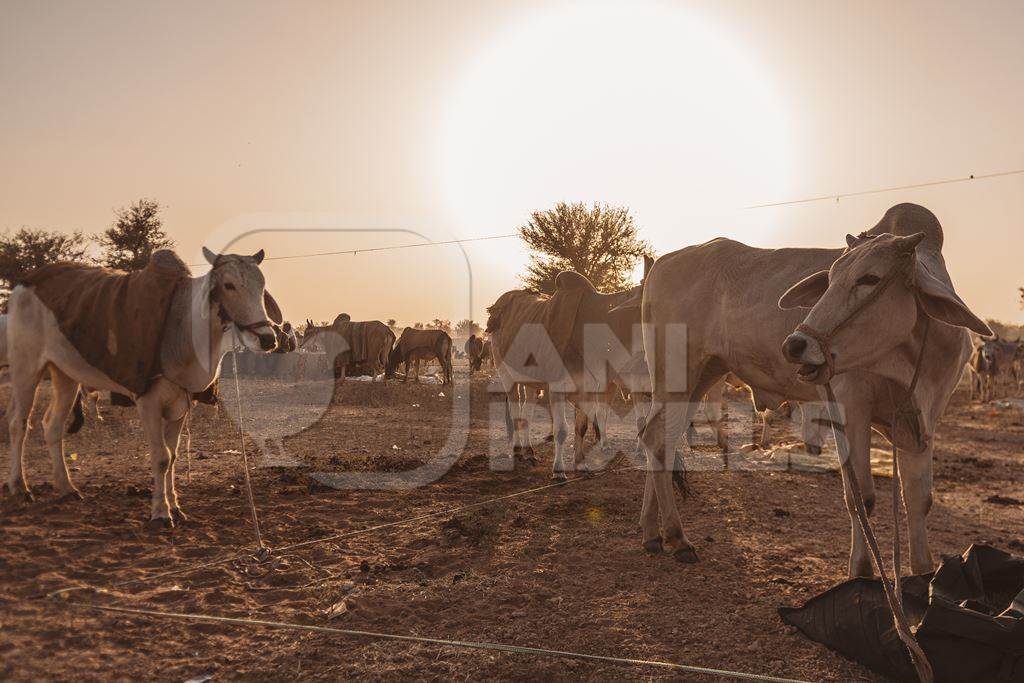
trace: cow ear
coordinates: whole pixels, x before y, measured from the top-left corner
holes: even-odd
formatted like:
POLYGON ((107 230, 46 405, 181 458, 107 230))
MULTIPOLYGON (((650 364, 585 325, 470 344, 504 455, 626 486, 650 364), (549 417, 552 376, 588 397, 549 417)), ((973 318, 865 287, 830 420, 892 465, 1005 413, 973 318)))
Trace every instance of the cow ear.
POLYGON ((280 325, 283 321, 283 315, 277 303, 268 290, 264 290, 264 305, 270 320, 280 325))
POLYGON ((653 256, 644 255, 643 259, 644 259, 643 278, 645 281, 655 260, 653 256))
POLYGON ((967 328, 985 337, 990 337, 993 333, 986 323, 976 316, 959 297, 948 284, 933 276, 917 258, 914 273, 914 283, 922 309, 930 317, 950 325, 967 328))
POLYGON ((260 265, 264 259, 265 253, 263 249, 261 249, 250 257, 255 261, 256 265, 260 265))
POLYGON ((856 247, 858 242, 857 238, 850 234, 846 234, 846 241, 848 248, 852 249, 856 247))
POLYGON ((204 258, 211 264, 209 265, 215 266, 218 258, 218 255, 214 253, 206 247, 202 246, 202 251, 204 258))
POLYGON ((779 307, 784 310, 799 308, 810 308, 814 306, 828 288, 828 278, 829 274, 827 270, 823 270, 809 276, 794 285, 782 295, 778 303, 779 307))

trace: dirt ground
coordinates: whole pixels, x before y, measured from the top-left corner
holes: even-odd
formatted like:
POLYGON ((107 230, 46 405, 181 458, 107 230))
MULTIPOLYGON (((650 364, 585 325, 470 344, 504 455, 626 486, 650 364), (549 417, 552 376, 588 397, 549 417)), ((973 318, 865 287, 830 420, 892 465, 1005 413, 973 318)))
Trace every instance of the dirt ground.
MULTIPOLYGON (((58 501, 38 425, 29 435, 28 475, 38 497, 32 503, 0 498, 0 680, 171 680, 417 679, 440 680, 645 679, 708 680, 657 669, 225 624, 194 623, 94 611, 71 603, 120 605, 176 612, 193 612, 459 640, 486 641, 611 656, 664 661, 818 681, 878 680, 871 672, 806 639, 780 621, 776 608, 796 605, 845 578, 849 525, 836 472, 705 470, 689 474, 693 496, 680 503, 685 526, 702 560, 691 566, 642 552, 637 525, 643 474, 628 468, 475 508, 273 553, 267 562, 256 561, 233 412, 238 406, 228 400, 217 417, 203 406, 191 424, 191 482, 179 468, 179 495, 190 520, 171 531, 147 529, 151 483, 146 450, 134 411, 104 406, 106 421, 91 421, 66 443, 67 458, 85 501, 58 501), (56 599, 40 596, 72 586, 102 587, 107 592, 75 591, 56 599)), ((281 382, 242 382, 249 427, 273 444, 252 477, 264 538, 271 548, 363 529, 549 484, 551 446, 540 447, 541 465, 494 472, 489 455, 501 441, 501 425, 492 424, 486 378, 472 381, 467 443, 454 464, 433 484, 397 489, 330 489, 331 473, 409 471, 434 458, 446 446, 453 405, 465 404, 467 385, 457 386, 345 383, 326 412, 318 401, 324 391, 281 382)), ((1024 446, 1024 411, 972 404, 959 394, 940 426, 935 473, 935 503, 928 522, 935 553, 958 553, 976 541, 1024 554, 1024 475, 1018 461, 1024 446)), ((874 523, 887 558, 891 539, 889 480, 878 476, 874 523)), ((729 426, 735 444, 748 440, 753 429, 745 410, 731 409, 729 426)), ((612 441, 628 452, 633 444, 624 426, 612 441)), ((701 428, 702 443, 713 443, 706 427, 701 428)), ((777 426, 777 439, 793 429, 777 426)))

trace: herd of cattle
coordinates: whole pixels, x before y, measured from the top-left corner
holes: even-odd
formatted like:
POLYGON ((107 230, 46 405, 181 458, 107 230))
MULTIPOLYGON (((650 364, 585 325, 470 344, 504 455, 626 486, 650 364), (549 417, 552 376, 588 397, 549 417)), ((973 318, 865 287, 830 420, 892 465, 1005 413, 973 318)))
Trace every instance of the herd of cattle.
MULTIPOLYGON (((689 433, 701 404, 727 450, 718 407, 725 384, 748 386, 756 409, 762 416, 792 404, 821 405, 829 383, 843 409, 851 460, 868 511, 875 501, 869 456, 872 428, 895 444, 908 520, 911 566, 916 574, 933 569, 925 522, 930 507, 935 425, 967 367, 973 394, 988 401, 1002 385, 1024 381, 1022 343, 999 340, 956 294, 942 258, 943 232, 934 214, 920 206, 905 203, 891 208, 876 226, 848 240, 844 249, 759 249, 721 238, 646 261, 642 283, 626 291, 599 293, 583 275, 560 273, 550 296, 523 290, 508 291, 489 306, 485 338, 473 334, 462 347, 472 374, 489 361, 495 369, 495 385, 505 396, 507 433, 514 456, 535 459, 529 422, 542 393, 552 416, 555 478, 589 466, 584 436, 591 428, 603 448, 607 433, 608 406, 616 392, 634 401, 639 445, 648 460, 641 513, 642 545, 649 552, 668 552, 681 562, 697 562, 697 551, 684 533, 672 486, 679 476, 675 442, 689 433), (575 462, 566 460, 570 416, 575 426, 575 462)), ((183 518, 173 483, 178 437, 191 401, 215 384, 222 357, 240 344, 254 354, 321 351, 337 379, 360 374, 375 378, 419 376, 420 363, 437 362, 442 382, 452 382, 453 341, 445 331, 407 328, 398 336, 380 321, 353 321, 345 313, 323 327, 307 321, 301 333, 284 321, 259 271, 263 251, 251 256, 206 254, 212 270, 190 281, 201 298, 173 289, 162 334, 155 343, 160 369, 136 392, 86 360, 67 327, 27 284, 15 288, 10 299, 4 359, 11 376, 9 491, 30 495, 22 464, 26 426, 40 377, 48 370, 54 394, 43 423, 58 492, 77 496, 63 459, 62 430, 81 386, 132 396, 139 408, 150 449, 154 481, 151 520, 168 526, 183 518), (196 348, 195 320, 208 321, 203 346, 196 348)), ((873 572, 864 538, 854 522, 849 572, 856 577, 873 572)), ((809 427, 819 421, 809 408, 803 411, 807 447, 820 450, 822 437, 809 427)))

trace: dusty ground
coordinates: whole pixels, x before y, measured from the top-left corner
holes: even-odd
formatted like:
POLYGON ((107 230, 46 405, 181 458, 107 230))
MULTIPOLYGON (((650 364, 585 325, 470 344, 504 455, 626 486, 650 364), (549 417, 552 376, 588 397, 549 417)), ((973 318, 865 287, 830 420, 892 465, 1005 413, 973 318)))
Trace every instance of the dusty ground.
MULTIPOLYGON (((179 492, 190 521, 172 531, 147 531, 151 479, 135 413, 106 407, 107 419, 68 439, 67 454, 85 502, 57 501, 38 429, 31 432, 28 473, 38 495, 33 504, 0 499, 0 680, 62 679, 184 680, 210 674, 216 679, 487 679, 606 679, 664 677, 704 680, 650 669, 261 628, 190 623, 98 612, 67 604, 86 602, 205 613, 463 640, 480 640, 615 656, 659 660, 813 680, 876 680, 872 674, 783 626, 775 609, 799 603, 844 578, 849 530, 836 473, 728 471, 691 473, 693 497, 680 504, 685 524, 701 555, 701 563, 687 566, 642 552, 637 525, 643 474, 627 469, 466 511, 277 553, 265 564, 245 558, 202 569, 198 565, 254 547, 234 424, 225 413, 216 417, 204 409, 192 420, 192 483, 179 471, 179 492), (100 594, 73 592, 60 601, 38 596, 70 586, 110 587, 132 578, 141 580, 100 594), (167 569, 182 573, 153 579, 167 569)), ((473 382, 468 444, 453 467, 438 482, 405 490, 334 490, 319 483, 312 472, 407 471, 433 458, 445 443, 453 397, 464 397, 465 388, 347 383, 324 414, 315 388, 256 382, 242 383, 251 428, 270 439, 285 438, 273 461, 301 466, 259 468, 253 478, 265 539, 272 548, 438 511, 549 483, 550 446, 541 447, 542 465, 495 473, 488 467, 491 442, 500 442, 500 429, 489 427, 486 381, 473 382)), ((1018 462, 1024 443, 1024 412, 969 404, 959 395, 941 425, 935 477, 936 499, 929 523, 935 552, 955 553, 978 541, 1023 553, 1024 481, 1018 462)), ((884 547, 891 535, 888 479, 878 478, 879 503, 874 520, 884 547)), ((749 438, 752 429, 743 410, 729 413, 734 444, 749 438)), ((631 449, 624 427, 615 442, 631 449)))

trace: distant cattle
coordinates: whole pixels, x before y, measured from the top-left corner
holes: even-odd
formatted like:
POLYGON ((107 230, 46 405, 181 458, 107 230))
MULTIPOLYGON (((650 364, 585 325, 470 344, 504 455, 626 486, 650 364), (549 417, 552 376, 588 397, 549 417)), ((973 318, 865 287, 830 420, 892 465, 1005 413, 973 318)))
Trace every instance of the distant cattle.
POLYGON ((331 368, 336 379, 344 380, 345 376, 367 374, 376 379, 384 370, 395 341, 394 332, 384 323, 380 321, 353 322, 347 314, 340 314, 330 326, 317 326, 308 320, 304 334, 299 345, 302 349, 315 342, 323 347, 326 353, 329 368, 331 368))
POLYGON ((977 338, 968 366, 971 381, 970 394, 972 399, 977 396, 981 401, 989 401, 998 397, 1000 390, 1009 384, 1015 389, 1020 388, 1022 359, 1024 359, 1024 343, 1017 341, 1006 341, 997 336, 990 338, 977 338))
POLYGON ((395 375, 400 364, 404 365, 403 381, 407 381, 410 366, 415 364, 414 381, 419 381, 420 362, 428 363, 433 360, 438 361, 442 371, 442 383, 449 385, 452 381, 452 339, 444 330, 405 328, 395 344, 388 359, 386 374, 390 377, 395 375))
POLYGON ((464 346, 464 350, 469 363, 469 368, 470 374, 481 369, 483 358, 484 340, 478 337, 474 334, 468 338, 464 346))

